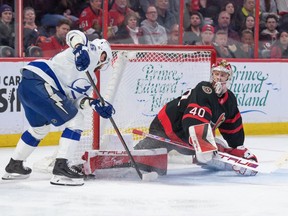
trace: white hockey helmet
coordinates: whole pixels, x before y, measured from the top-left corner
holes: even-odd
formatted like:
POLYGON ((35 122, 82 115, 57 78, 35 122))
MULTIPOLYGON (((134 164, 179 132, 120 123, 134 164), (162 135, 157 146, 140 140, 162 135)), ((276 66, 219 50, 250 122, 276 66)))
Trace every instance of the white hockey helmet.
POLYGON ((101 70, 105 70, 110 64, 112 60, 112 52, 110 44, 107 40, 103 39, 94 39, 90 44, 90 49, 92 50, 96 50, 97 56, 99 60, 96 65, 95 68, 101 68, 101 70), (101 55, 104 53, 106 53, 106 57, 101 62, 101 55))
MULTIPOLYGON (((231 81, 233 76, 233 73, 231 65, 224 59, 220 60, 222 61, 217 62, 217 63, 212 65, 211 72, 211 79, 212 79, 213 79, 212 74, 214 71, 218 71, 227 73, 229 76, 227 81, 231 81)), ((213 81, 213 80, 210 80, 212 81, 213 81)))

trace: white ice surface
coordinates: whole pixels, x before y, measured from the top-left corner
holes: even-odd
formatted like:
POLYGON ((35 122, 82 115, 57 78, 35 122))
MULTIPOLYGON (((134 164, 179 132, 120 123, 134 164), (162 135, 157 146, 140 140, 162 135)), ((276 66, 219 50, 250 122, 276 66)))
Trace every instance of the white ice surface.
MULTIPOLYGON (((33 172, 28 180, 0 181, 0 216, 59 216, 85 216, 171 216, 259 216, 282 216, 288 214, 288 166, 285 162, 280 169, 270 174, 259 174, 254 177, 247 177, 239 176, 232 172, 223 171, 219 172, 206 170, 192 164, 170 164, 167 176, 160 176, 155 182, 145 182, 140 180, 133 168, 101 171, 96 179, 86 181, 84 186, 77 187, 55 186, 49 183, 51 175, 42 173, 33 172)), ((260 164, 271 165, 288 151, 288 136, 259 136, 246 138, 246 144, 258 157, 260 164)), ((46 156, 54 153, 55 147, 40 147, 28 159, 26 165, 31 166, 36 161, 46 156)), ((12 153, 13 148, 1 148, 0 153, 0 175, 4 175, 4 169, 12 153)))

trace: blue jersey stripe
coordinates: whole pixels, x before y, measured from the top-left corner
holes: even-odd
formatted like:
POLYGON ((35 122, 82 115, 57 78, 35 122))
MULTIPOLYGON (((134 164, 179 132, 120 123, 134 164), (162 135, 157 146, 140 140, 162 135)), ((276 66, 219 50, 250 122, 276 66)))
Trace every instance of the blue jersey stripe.
POLYGON ((44 72, 54 80, 56 85, 61 93, 64 95, 66 95, 65 92, 62 87, 58 79, 57 78, 57 77, 51 68, 44 62, 40 62, 34 61, 35 62, 31 62, 27 65, 29 65, 40 68, 43 72, 44 72))

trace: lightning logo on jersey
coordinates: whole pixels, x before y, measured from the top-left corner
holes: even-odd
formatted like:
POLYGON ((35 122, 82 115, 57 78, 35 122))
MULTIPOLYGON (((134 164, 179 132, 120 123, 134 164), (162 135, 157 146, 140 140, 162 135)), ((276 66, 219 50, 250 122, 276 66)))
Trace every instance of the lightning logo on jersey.
POLYGON ((87 91, 90 89, 91 85, 88 81, 89 80, 83 79, 85 78, 81 78, 76 80, 70 85, 72 86, 68 86, 71 90, 71 94, 74 100, 75 99, 76 99, 81 96, 86 95, 87 95, 87 91))
POLYGON ((45 83, 45 88, 51 99, 55 101, 55 105, 57 106, 67 114, 68 114, 68 113, 63 106, 62 100, 58 95, 54 93, 52 87, 47 83, 45 83))

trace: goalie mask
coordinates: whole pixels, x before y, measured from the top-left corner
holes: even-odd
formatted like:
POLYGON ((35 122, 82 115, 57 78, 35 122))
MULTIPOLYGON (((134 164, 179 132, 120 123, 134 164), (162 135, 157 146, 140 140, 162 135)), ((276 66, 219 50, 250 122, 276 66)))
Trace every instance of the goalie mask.
POLYGON ((95 69, 99 69, 104 70, 108 68, 112 59, 112 51, 110 45, 108 41, 104 39, 94 39, 90 44, 90 49, 96 51, 97 59, 99 59, 95 67, 95 69))
POLYGON ((212 65, 211 71, 211 75, 210 80, 215 91, 218 97, 221 97, 227 90, 230 87, 233 74, 231 66, 226 60, 222 60, 212 65))

